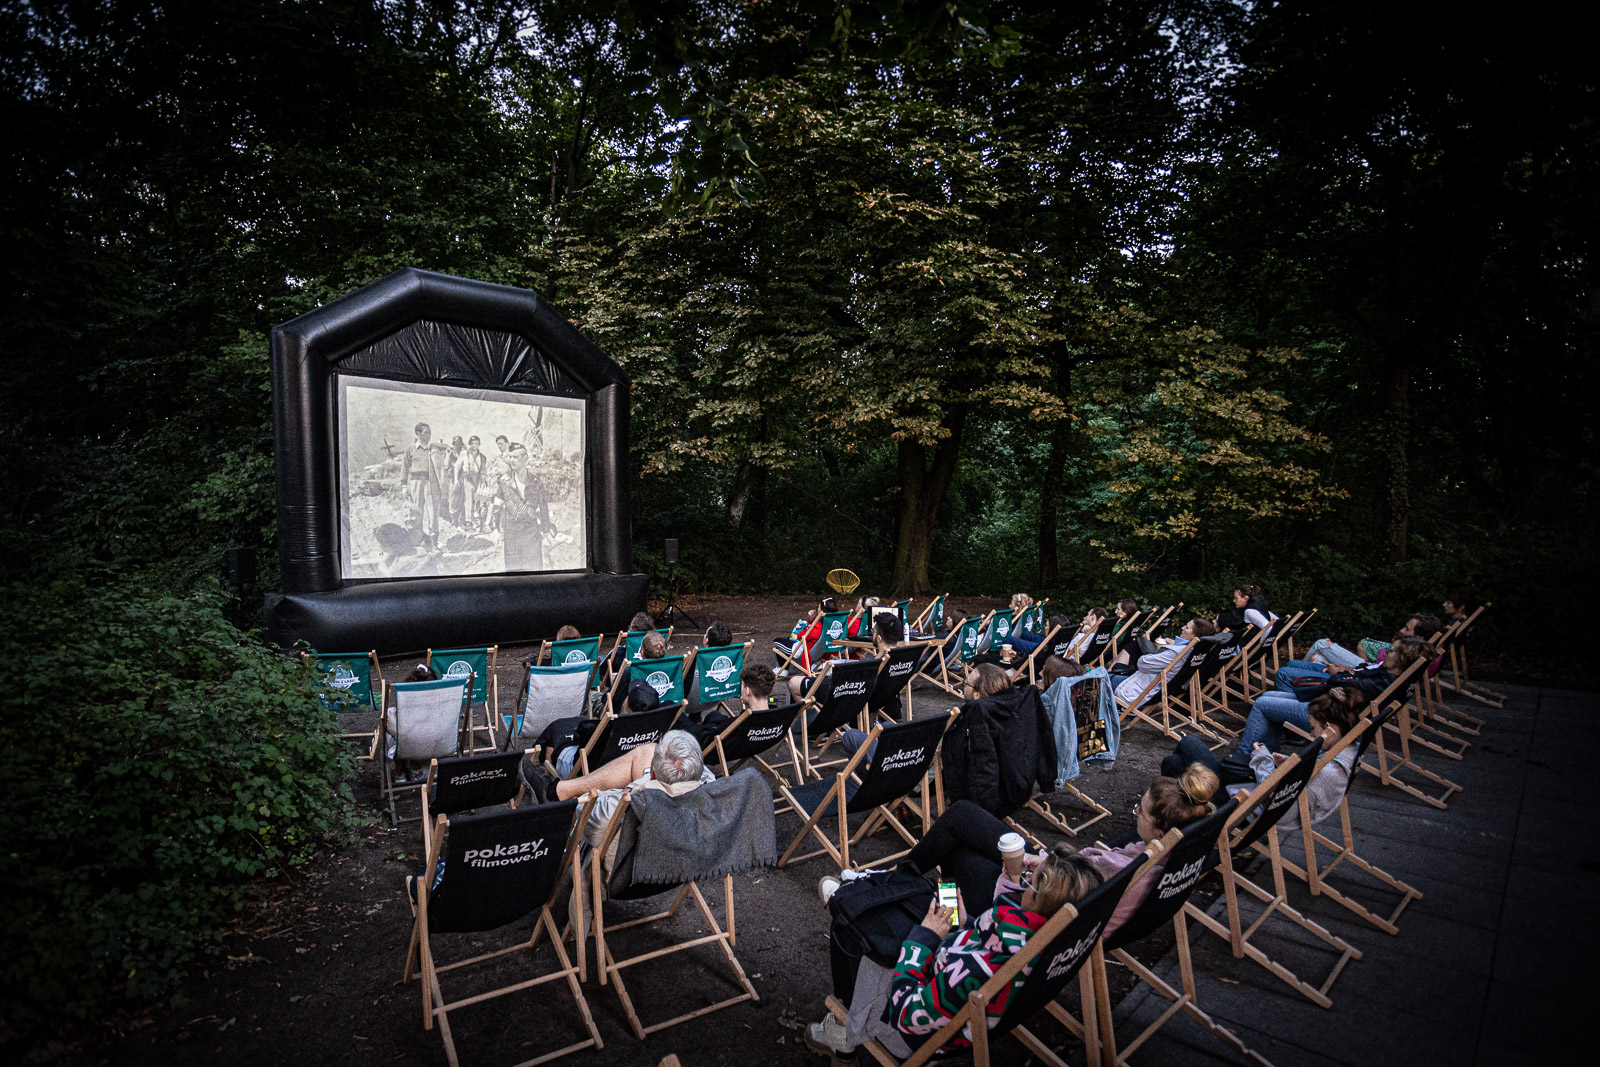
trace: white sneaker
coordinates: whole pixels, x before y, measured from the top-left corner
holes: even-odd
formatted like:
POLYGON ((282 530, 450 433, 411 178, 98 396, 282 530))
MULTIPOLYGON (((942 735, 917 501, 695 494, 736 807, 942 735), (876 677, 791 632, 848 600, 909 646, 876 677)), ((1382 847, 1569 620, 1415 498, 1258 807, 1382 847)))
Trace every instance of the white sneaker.
POLYGON ((850 882, 868 877, 875 874, 888 873, 888 869, 861 869, 859 870, 847 868, 842 870, 839 878, 845 882, 850 882))
POLYGON ((830 1011, 821 1022, 811 1024, 807 1027, 804 1038, 807 1047, 815 1053, 827 1055, 854 1055, 854 1047, 848 1044, 846 1032, 830 1011))
POLYGON ((775 679, 786 679, 790 676, 790 672, 786 669, 780 669, 774 672, 775 679))
POLYGON ((840 877, 828 875, 822 877, 817 884, 817 891, 822 903, 826 906, 842 884, 840 877))

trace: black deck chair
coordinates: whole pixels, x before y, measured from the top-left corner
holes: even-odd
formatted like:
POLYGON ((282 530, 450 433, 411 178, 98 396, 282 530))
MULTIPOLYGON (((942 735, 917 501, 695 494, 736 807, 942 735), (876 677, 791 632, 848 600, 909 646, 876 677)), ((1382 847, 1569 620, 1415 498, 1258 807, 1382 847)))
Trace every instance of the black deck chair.
POLYGON ((588 741, 580 750, 570 777, 579 777, 599 768, 627 752, 646 744, 654 744, 675 724, 682 707, 681 702, 674 702, 641 712, 619 715, 608 707, 588 741))
POLYGON ((1369 715, 1376 716, 1384 712, 1383 721, 1372 733, 1372 749, 1376 755, 1375 762, 1361 761, 1358 767, 1379 777, 1380 781, 1440 809, 1446 808, 1450 799, 1462 786, 1416 763, 1412 753, 1412 714, 1409 706, 1411 686, 1427 668, 1427 658, 1419 658, 1370 704, 1369 715), (1391 732, 1397 735, 1398 748, 1391 752, 1388 736, 1391 732), (1421 780, 1408 782, 1401 775, 1402 771, 1421 780), (1428 783, 1440 788, 1437 794, 1428 791, 1428 783))
POLYGON ((891 649, 882 659, 880 668, 868 698, 868 709, 874 718, 882 718, 888 721, 911 721, 912 713, 909 684, 927 651, 926 646, 909 645, 891 649), (890 709, 897 700, 902 706, 902 715, 897 719, 890 709))
POLYGON ((1111 643, 1118 621, 1114 614, 1105 617, 1090 638, 1084 651, 1079 658, 1080 663, 1087 668, 1103 665, 1102 660, 1106 658, 1111 647, 1111 643))
POLYGON ((811 745, 813 738, 823 739, 822 749, 816 754, 819 758, 828 748, 830 735, 844 727, 865 726, 861 721, 876 682, 880 661, 875 659, 830 661, 806 697, 807 708, 815 708, 814 715, 803 714, 800 723, 801 742, 799 749, 803 772, 807 778, 821 778, 824 770, 845 763, 844 759, 822 761, 812 756, 811 745))
MULTIPOLYGON (((936 766, 941 739, 957 713, 903 723, 874 726, 867 739, 838 774, 827 780, 807 782, 792 788, 780 784, 779 790, 792 809, 806 820, 777 865, 781 867, 826 853, 843 869, 851 866, 850 849, 886 821, 910 847, 918 841, 893 814, 893 807, 904 802, 920 818, 925 833, 936 814, 929 792, 928 773, 936 766), (809 834, 816 837, 822 848, 791 859, 792 855, 809 834), (838 843, 830 840, 818 824, 827 817, 837 823, 838 843), (848 819, 851 812, 867 814, 859 829, 851 834, 848 819), (908 799, 918 792, 920 805, 908 799)), ((872 861, 879 863, 905 855, 904 851, 872 861)))
POLYGON ((705 749, 706 755, 715 759, 724 778, 752 760, 773 780, 788 782, 787 778, 765 759, 765 754, 780 744, 786 745, 795 784, 803 780, 800 759, 791 729, 803 706, 800 702, 758 711, 744 711, 718 734, 705 749))
POLYGON ((1320 743, 1316 738, 1299 747, 1290 747, 1289 759, 1241 799, 1218 842, 1219 862, 1227 914, 1226 925, 1189 903, 1185 914, 1229 943, 1235 958, 1249 958, 1323 1008, 1332 1007, 1327 992, 1349 961, 1361 959, 1361 952, 1288 904, 1276 824, 1295 806, 1315 770, 1320 743), (1309 984, 1250 940, 1272 915, 1281 915, 1319 939, 1340 955, 1320 987, 1309 984), (1235 868, 1234 857, 1245 854, 1257 841, 1265 841, 1272 880, 1272 889, 1264 888, 1235 868), (1246 929, 1240 906, 1241 888, 1263 905, 1263 910, 1246 929))
MULTIPOLYGON (((468 1005, 565 978, 588 1033, 587 1039, 542 1054, 520 1066, 527 1067, 588 1048, 601 1049, 603 1044, 580 985, 580 967, 570 959, 550 907, 565 877, 576 877, 576 845, 589 812, 575 800, 471 816, 441 817, 439 822, 448 832, 434 837, 423 876, 415 878, 414 924, 402 981, 409 981, 415 971, 421 978, 425 1030, 438 1022, 449 1064, 459 1065, 448 1013, 468 1005), (547 935, 560 967, 548 973, 446 1003, 438 980, 441 973, 514 953, 533 955, 543 935, 547 935), (433 939, 442 934, 477 934, 502 928, 536 911, 537 917, 531 937, 506 948, 440 966, 435 960, 433 939)), ((537 1011, 546 1018, 553 1012, 551 997, 539 997, 537 1011)))
POLYGON ((1212 1019, 1199 1007, 1184 907, 1198 881, 1212 867, 1211 857, 1223 829, 1236 810, 1237 802, 1231 799, 1217 811, 1181 829, 1171 830, 1161 841, 1162 872, 1137 909, 1124 924, 1104 939, 1103 950, 1171 1004, 1157 1019, 1119 1050, 1116 1038, 1103 958, 1096 961, 1096 1001, 1104 1065, 1125 1065, 1132 1054, 1180 1011, 1253 1063, 1269 1067, 1267 1061, 1244 1045, 1238 1036, 1212 1019), (1126 947, 1165 928, 1170 922, 1175 936, 1181 989, 1174 989, 1127 951, 1126 947))
POLYGON ((1213 739, 1238 736, 1238 732, 1218 723, 1209 716, 1209 709, 1215 698, 1209 691, 1229 660, 1238 654, 1237 636, 1231 631, 1224 630, 1214 635, 1196 639, 1203 652, 1190 663, 1191 668, 1181 680, 1183 685, 1174 685, 1175 679, 1170 676, 1167 690, 1168 700, 1188 721, 1193 727, 1213 739))
MULTIPOLYGON (((1083 1043, 1087 1063, 1094 1064, 1102 1058, 1092 970, 1082 970, 1091 961, 1102 962, 1101 935, 1127 888, 1142 874, 1145 864, 1137 861, 1125 866, 1075 905, 1065 905, 974 993, 954 1016, 918 1045, 900 1067, 917 1067, 933 1058, 970 1027, 973 1067, 986 1067, 994 1062, 1014 1063, 1023 1059, 1013 1051, 1001 1057, 990 1051, 994 1042, 1008 1034, 1013 1034, 1034 1058, 1052 1067, 1066 1067, 1066 1062, 1051 1045, 1034 1035, 1025 1025, 1043 1011, 1061 1023, 1083 1043), (1057 1000, 1073 977, 1079 977, 1082 1019, 1076 1018, 1057 1000), (1007 1006, 991 1028, 988 1024, 987 1005, 1004 995, 1007 1006), (1026 968, 1028 974, 1013 988, 1016 976, 1026 968)), ((882 1064, 893 1065, 898 1061, 875 1039, 863 1047, 882 1064)), ((830 995, 826 1005, 842 1023, 849 1009, 830 995)))
POLYGON ((1034 683, 1042 673, 1046 661, 1052 655, 1057 655, 1067 658, 1065 654, 1069 647, 1072 634, 1060 626, 1048 626, 1042 636, 1039 645, 1020 663, 1013 670, 1014 678, 1020 680, 1024 675, 1029 683, 1034 683))
POLYGON ((422 795, 422 819, 425 853, 431 851, 435 818, 504 805, 517 806, 524 788, 519 765, 524 755, 519 751, 437 759, 431 762, 422 795))

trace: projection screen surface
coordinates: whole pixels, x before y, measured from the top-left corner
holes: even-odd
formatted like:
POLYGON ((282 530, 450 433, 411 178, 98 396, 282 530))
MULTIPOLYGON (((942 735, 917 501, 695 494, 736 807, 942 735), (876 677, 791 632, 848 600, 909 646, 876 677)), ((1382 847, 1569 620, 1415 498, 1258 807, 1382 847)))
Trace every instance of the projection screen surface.
POLYGON ((578 399, 337 375, 341 577, 351 580, 585 570, 589 563, 586 523, 584 401, 578 399))

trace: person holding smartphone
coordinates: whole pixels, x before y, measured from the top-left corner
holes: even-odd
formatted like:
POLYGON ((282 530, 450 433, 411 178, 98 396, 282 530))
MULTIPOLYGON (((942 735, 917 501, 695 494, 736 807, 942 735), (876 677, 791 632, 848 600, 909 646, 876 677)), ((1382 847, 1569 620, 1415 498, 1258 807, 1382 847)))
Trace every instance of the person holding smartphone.
MULTIPOLYGON (((1052 853, 1025 853, 1019 840, 1001 857, 1002 837, 1017 837, 1009 827, 970 801, 957 801, 939 819, 899 867, 898 875, 923 875, 938 866, 943 884, 955 886, 953 908, 931 884, 923 920, 906 930, 895 966, 889 971, 863 956, 849 957, 847 933, 836 916, 832 942, 835 995, 850 1006, 848 1028, 828 1014, 807 1028, 805 1043, 818 1054, 843 1055, 874 1036, 884 1040, 892 1053, 910 1054, 902 1035, 924 1036, 942 1027, 989 978, 1065 905, 1082 899, 1103 881, 1094 864, 1060 845, 1052 853), (986 903, 982 911, 970 918, 964 901, 974 896, 986 903), (892 1029, 874 1025, 886 1014, 892 1029), (980 887, 975 880, 986 875, 988 884, 980 887)), ((824 878, 818 890, 827 901, 840 889, 840 878, 824 878)), ((992 1028, 1004 1010, 1005 997, 989 1010, 988 1023, 992 1028)), ((957 1038, 950 1047, 969 1047, 966 1038, 957 1038)), ((1014 981, 1019 984, 1028 974, 1026 967, 1014 981)))

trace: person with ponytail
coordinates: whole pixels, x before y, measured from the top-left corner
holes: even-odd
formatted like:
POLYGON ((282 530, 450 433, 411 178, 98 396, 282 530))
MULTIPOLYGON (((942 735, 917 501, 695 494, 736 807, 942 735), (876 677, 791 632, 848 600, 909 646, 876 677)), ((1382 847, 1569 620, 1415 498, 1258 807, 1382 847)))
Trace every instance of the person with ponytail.
MULTIPOLYGON (((1094 863, 1104 877, 1108 878, 1139 857, 1148 844, 1158 840, 1172 829, 1186 826, 1214 811, 1212 801, 1221 786, 1216 772, 1202 762, 1193 762, 1183 769, 1179 777, 1157 777, 1133 807, 1135 825, 1132 839, 1117 847, 1098 845, 1083 848, 1078 855, 1094 863)), ((1133 915, 1160 879, 1165 864, 1158 859, 1141 879, 1128 886, 1102 936, 1109 936, 1133 915)))

